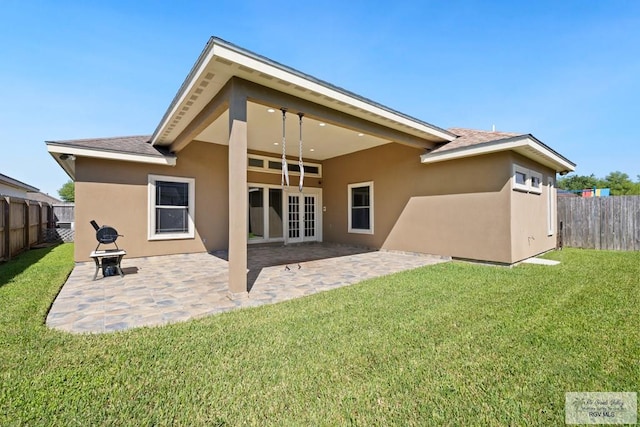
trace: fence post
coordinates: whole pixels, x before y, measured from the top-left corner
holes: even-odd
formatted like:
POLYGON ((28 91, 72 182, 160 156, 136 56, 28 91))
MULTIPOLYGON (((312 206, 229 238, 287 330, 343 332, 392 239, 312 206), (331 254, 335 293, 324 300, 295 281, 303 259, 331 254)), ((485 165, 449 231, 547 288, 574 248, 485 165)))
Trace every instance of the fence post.
POLYGON ((12 255, 11 252, 11 218, 10 199, 9 195, 3 198, 4 211, 5 225, 4 242, 5 248, 6 260, 10 260, 12 255))
POLYGON ((47 228, 55 228, 55 222, 53 212, 53 205, 48 205, 47 210, 47 217, 48 221, 47 228))
POLYGON ((37 242, 35 243, 40 244, 42 241, 42 214, 43 204, 42 202, 38 202, 38 206, 37 225, 37 242))
POLYGON ((25 245, 24 250, 30 250, 30 206, 28 200, 23 200, 24 223, 24 227, 25 245))

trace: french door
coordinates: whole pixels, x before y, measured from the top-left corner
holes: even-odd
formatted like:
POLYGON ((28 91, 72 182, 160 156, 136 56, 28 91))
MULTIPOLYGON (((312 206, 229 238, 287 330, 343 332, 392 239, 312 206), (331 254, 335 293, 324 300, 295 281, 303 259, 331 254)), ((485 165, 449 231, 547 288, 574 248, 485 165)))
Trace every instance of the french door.
POLYGON ((287 243, 295 243, 322 240, 322 224, 320 207, 322 190, 317 188, 307 188, 302 193, 295 189, 282 189, 282 187, 264 184, 250 184, 248 190, 248 241, 251 243, 283 241, 287 243))
POLYGON ((286 243, 294 243, 306 241, 318 241, 318 196, 314 194, 296 193, 287 193, 287 212, 286 243))

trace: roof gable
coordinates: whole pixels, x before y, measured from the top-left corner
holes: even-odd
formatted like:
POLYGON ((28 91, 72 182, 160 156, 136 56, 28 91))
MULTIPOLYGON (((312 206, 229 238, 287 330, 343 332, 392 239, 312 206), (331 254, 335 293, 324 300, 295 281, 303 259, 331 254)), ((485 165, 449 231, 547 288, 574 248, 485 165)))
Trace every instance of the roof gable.
POLYGON ((97 138, 70 140, 46 141, 48 151, 73 180, 75 177, 75 157, 79 156, 144 163, 169 165, 174 166, 177 158, 162 147, 154 147, 149 143, 150 135, 131 136, 104 138, 97 138))
POLYGON ((564 173, 575 170, 575 164, 564 157, 540 141, 530 134, 522 134, 506 132, 497 132, 458 128, 453 128, 448 130, 459 136, 453 141, 444 144, 420 156, 422 163, 432 163, 451 160, 503 151, 513 151, 553 169, 557 172, 564 173))
POLYGON ((451 140, 456 137, 445 130, 387 107, 363 97, 232 44, 213 36, 209 41, 168 108, 152 137, 152 145, 170 145, 188 125, 224 87, 234 76, 322 106, 424 139, 426 141, 438 142, 451 140))
POLYGON ((16 179, 10 177, 0 173, 0 184, 3 184, 7 186, 16 188, 20 190, 27 191, 38 192, 39 189, 25 183, 16 179))

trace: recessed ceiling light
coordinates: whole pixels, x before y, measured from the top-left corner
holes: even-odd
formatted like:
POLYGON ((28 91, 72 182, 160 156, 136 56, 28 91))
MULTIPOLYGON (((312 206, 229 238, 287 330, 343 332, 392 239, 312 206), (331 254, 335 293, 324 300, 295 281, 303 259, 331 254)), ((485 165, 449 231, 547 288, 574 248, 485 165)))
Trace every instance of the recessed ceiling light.
POLYGON ((272 113, 276 112, 275 111, 275 109, 271 108, 267 109, 267 112, 272 113))
POLYGON ((276 146, 280 144, 278 142, 274 142, 274 143, 272 144, 276 146))
POLYGON ((313 148, 311 148, 310 151, 313 152, 316 150, 313 148))
POLYGON ((320 124, 319 122, 319 126, 323 127, 327 125, 326 124, 321 122, 320 124))
POLYGON ((362 133, 358 133, 359 138, 360 137, 364 136, 364 134, 362 133))

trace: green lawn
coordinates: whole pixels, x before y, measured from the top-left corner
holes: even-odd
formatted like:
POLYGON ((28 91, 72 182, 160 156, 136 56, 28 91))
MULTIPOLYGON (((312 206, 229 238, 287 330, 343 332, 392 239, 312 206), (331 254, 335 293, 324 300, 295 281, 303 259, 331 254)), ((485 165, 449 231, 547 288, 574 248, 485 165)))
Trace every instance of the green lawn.
POLYGON ((280 304, 233 312, 181 324, 102 335, 75 335, 49 330, 43 324, 49 306, 73 265, 71 244, 48 250, 33 250, 0 267, 0 425, 26 424, 45 425, 351 425, 563 425, 566 391, 640 391, 640 253, 566 250, 547 255, 563 262, 555 267, 524 265, 512 269, 455 262, 427 267, 280 304))

